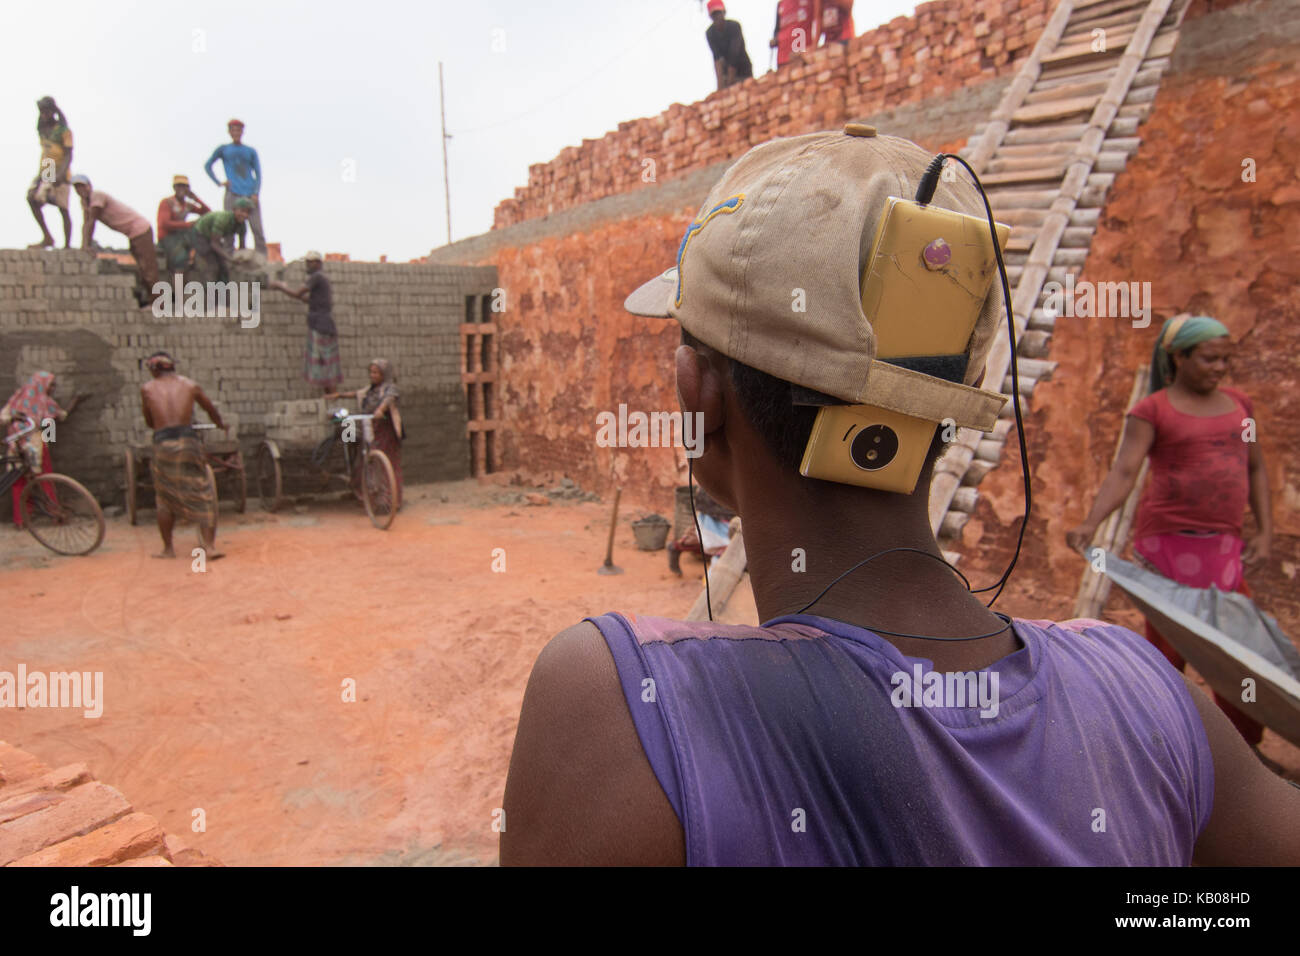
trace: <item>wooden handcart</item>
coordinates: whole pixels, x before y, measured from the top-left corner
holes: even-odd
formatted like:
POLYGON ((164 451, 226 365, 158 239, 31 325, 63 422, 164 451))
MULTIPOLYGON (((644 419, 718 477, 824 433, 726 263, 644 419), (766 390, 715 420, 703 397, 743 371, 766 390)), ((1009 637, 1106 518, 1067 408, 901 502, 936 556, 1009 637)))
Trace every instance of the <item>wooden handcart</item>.
MULTIPOLYGON (((223 499, 233 501, 236 511, 242 514, 246 509, 247 483, 243 458, 236 433, 238 424, 231 420, 227 434, 218 434, 214 426, 207 423, 194 423, 203 443, 205 460, 210 482, 215 487, 218 503, 223 499)), ((152 444, 134 443, 128 444, 124 452, 125 490, 126 509, 131 524, 136 525, 140 500, 149 502, 153 487, 151 473, 152 444), (139 498, 142 492, 146 498, 139 498)))

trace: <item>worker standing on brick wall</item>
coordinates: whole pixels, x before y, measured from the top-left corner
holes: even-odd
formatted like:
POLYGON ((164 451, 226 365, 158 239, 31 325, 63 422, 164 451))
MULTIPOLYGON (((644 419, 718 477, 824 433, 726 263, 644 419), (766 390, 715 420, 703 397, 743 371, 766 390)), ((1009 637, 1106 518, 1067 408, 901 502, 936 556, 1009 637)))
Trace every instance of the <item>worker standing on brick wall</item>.
POLYGON ((854 35, 854 27, 852 17, 853 0, 823 0, 821 19, 821 42, 827 45, 834 42, 847 43, 854 35))
POLYGON ((252 208, 248 200, 237 200, 232 211, 211 211, 199 217, 191 227, 189 239, 195 253, 195 265, 200 270, 203 281, 215 280, 224 282, 228 280, 233 238, 236 234, 242 239, 252 208))
POLYGON ((69 189, 68 178, 73 148, 73 138, 65 117, 52 97, 45 96, 36 102, 39 112, 37 130, 42 152, 41 167, 27 194, 28 203, 43 233, 43 239, 28 248, 52 248, 56 244, 44 221, 42 205, 53 204, 60 210, 65 238, 65 248, 71 248, 71 221, 69 211, 69 189))
POLYGON ((726 19, 726 12, 723 0, 709 0, 707 9, 713 24, 706 30, 706 38, 713 57, 718 91, 753 76, 752 64, 747 52, 740 23, 726 19))
POLYGON ((130 250, 138 269, 138 275, 142 288, 137 288, 136 296, 142 308, 152 307, 154 285, 159 281, 159 269, 152 228, 147 219, 134 210, 105 192, 93 189, 90 179, 83 174, 72 176, 70 181, 81 199, 83 216, 82 249, 92 251, 92 238, 96 223, 101 221, 109 228, 127 237, 130 250))
POLYGON ((147 427, 154 429, 151 468, 155 491, 158 527, 163 541, 163 551, 154 557, 175 558, 172 541, 174 523, 178 516, 197 523, 206 560, 224 556, 214 548, 218 504, 215 488, 209 480, 202 444, 192 424, 195 403, 205 410, 214 424, 224 430, 226 426, 218 410, 197 383, 176 373, 174 360, 167 352, 155 352, 146 362, 153 379, 141 386, 142 411, 147 427))
MULTIPOLYGON (((256 251, 265 256, 267 252, 267 245, 264 237, 260 206, 260 188, 262 184, 262 173, 257 150, 242 143, 244 124, 239 119, 231 119, 228 124, 228 131, 232 141, 216 148, 205 165, 205 170, 215 184, 225 188, 223 207, 224 211, 233 211, 237 202, 241 199, 247 200, 250 206, 248 219, 253 235, 256 251), (218 180, 213 171, 213 166, 219 159, 222 163, 225 180, 218 180)), ((239 248, 244 248, 245 239, 241 231, 239 238, 239 248)))
MULTIPOLYGON (((11 395, 0 411, 0 427, 7 427, 7 433, 13 435, 27 427, 27 418, 35 427, 16 442, 18 454, 23 455, 33 475, 39 475, 53 470, 49 446, 45 439, 47 421, 65 421, 82 399, 89 396, 81 394, 75 395, 66 408, 62 408, 54 398, 57 377, 49 371, 37 371, 11 395)), ((12 486, 14 524, 21 529, 20 496, 28 481, 24 476, 12 486)))
POLYGON ((306 284, 295 289, 277 280, 269 283, 268 287, 308 303, 307 325, 308 329, 303 371, 304 379, 314 386, 320 386, 327 394, 343 381, 339 354, 337 329, 332 317, 332 290, 328 277, 323 273, 322 258, 320 252, 310 251, 305 255, 305 266, 308 274, 306 284))
POLYGON ((769 45, 777 50, 777 68, 786 65, 793 55, 807 52, 816 45, 817 26, 821 21, 821 0, 780 0, 777 6, 776 22, 773 36, 769 45))
POLYGON ((157 211, 158 243, 163 252, 168 269, 174 272, 181 272, 188 266, 192 249, 192 239, 191 224, 185 221, 191 213, 201 216, 211 212, 210 208, 192 192, 187 176, 177 174, 173 179, 173 194, 161 200, 157 211))

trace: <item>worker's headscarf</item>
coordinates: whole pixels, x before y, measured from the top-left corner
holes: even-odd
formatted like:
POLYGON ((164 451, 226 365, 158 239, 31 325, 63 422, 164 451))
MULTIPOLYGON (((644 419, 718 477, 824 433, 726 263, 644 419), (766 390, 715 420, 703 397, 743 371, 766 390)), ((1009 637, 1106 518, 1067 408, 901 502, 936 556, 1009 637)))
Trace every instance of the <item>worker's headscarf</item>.
POLYGON ((400 391, 397 386, 395 371, 391 362, 382 358, 376 358, 371 361, 370 365, 379 369, 382 377, 379 385, 371 385, 363 400, 363 411, 371 412, 386 400, 390 398, 395 402, 400 398, 400 391))
POLYGON ((155 370, 162 371, 175 371, 175 360, 169 355, 165 353, 158 353, 147 358, 146 364, 151 372, 155 370))
POLYGON ((37 131, 41 133, 55 125, 69 126, 62 111, 57 105, 53 97, 45 96, 37 101, 38 110, 48 109, 53 115, 51 123, 45 124, 38 116, 37 131))
POLYGON ((1211 339, 1229 336, 1229 331, 1222 323, 1208 316, 1193 316, 1189 312, 1174 316, 1164 323, 1154 348, 1151 363, 1149 392, 1159 391, 1173 382, 1175 371, 1171 353, 1184 351, 1211 339))
POLYGON ((13 393, 3 407, 4 417, 12 420, 8 432, 12 434, 27 426, 18 420, 18 416, 28 416, 38 427, 45 418, 58 419, 64 412, 49 393, 55 382, 55 374, 44 370, 36 372, 21 386, 13 393))

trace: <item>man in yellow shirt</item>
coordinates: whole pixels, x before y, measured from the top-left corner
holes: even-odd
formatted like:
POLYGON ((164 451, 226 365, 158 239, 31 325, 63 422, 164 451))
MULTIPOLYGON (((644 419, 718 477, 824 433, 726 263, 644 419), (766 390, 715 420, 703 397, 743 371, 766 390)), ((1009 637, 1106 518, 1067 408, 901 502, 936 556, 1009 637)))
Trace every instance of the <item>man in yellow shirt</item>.
POLYGON ((66 248, 71 248, 71 221, 69 213, 69 189, 68 176, 72 155, 73 138, 64 116, 52 97, 47 96, 37 101, 39 112, 37 129, 42 151, 41 168, 31 185, 27 194, 28 203, 43 233, 43 239, 29 248, 53 248, 57 243, 44 222, 42 205, 52 204, 59 208, 62 219, 66 248))

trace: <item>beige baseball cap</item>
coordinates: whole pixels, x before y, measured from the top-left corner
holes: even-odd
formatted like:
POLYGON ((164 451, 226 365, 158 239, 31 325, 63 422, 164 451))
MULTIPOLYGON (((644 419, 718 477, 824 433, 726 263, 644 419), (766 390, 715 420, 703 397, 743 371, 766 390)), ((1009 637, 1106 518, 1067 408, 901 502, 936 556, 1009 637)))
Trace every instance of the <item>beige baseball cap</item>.
POLYGON ((323 258, 320 252, 313 250, 308 250, 304 256, 304 261, 323 261, 323 258))
MULTIPOLYGON (((963 385, 876 360, 875 335, 862 307, 860 284, 881 216, 891 195, 911 199, 933 155, 909 140, 879 134, 870 126, 849 123, 843 130, 776 139, 753 148, 728 169, 710 193, 680 243, 677 265, 639 288, 624 301, 631 314, 675 318, 690 335, 733 359, 782 379, 851 404, 872 405, 934 421, 951 418, 959 425, 990 432, 1007 397, 970 386, 979 379, 994 338, 1005 326, 1000 283, 992 283, 970 337, 963 385), (792 310, 792 294, 803 289, 806 310, 792 310)), ((940 181, 931 203, 940 207, 983 218, 986 214, 979 192, 961 173, 955 182, 940 181)))

